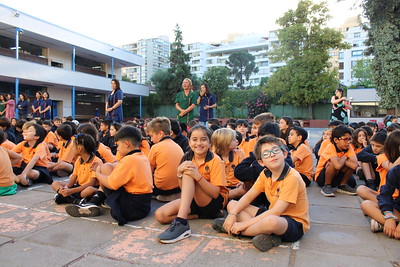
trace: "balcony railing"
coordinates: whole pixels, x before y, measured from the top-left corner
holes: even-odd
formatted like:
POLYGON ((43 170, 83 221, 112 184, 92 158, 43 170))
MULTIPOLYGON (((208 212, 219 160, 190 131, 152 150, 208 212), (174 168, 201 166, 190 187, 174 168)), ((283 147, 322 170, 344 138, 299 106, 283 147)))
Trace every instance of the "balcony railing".
MULTIPOLYGON (((48 59, 43 57, 41 57, 34 55, 29 54, 23 51, 19 51, 19 58, 22 60, 28 61, 45 65, 48 65, 48 59)), ((0 48, 0 55, 4 56, 13 57, 14 59, 15 55, 15 50, 3 48, 0 48)))
POLYGON ((76 65, 75 70, 77 71, 86 73, 99 76, 106 77, 106 72, 105 72, 101 70, 85 67, 78 65, 76 65))

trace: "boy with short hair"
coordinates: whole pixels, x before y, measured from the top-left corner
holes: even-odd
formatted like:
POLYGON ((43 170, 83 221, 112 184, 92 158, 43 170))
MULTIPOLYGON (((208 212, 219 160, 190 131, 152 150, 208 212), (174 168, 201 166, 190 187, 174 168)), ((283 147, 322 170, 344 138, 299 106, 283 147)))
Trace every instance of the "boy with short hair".
POLYGON ((51 130, 51 129, 53 125, 51 121, 49 120, 44 120, 42 123, 43 128, 45 129, 47 133, 46 137, 44 141, 48 145, 50 152, 56 152, 57 150, 58 144, 58 140, 56 136, 51 130))
POLYGON ((111 209, 110 213, 113 218, 118 221, 118 225, 124 225, 129 221, 142 219, 148 215, 151 209, 152 190, 153 186, 151 169, 148 159, 139 148, 142 138, 140 130, 131 126, 123 126, 115 136, 118 151, 123 157, 115 167, 111 164, 93 164, 92 168, 96 170, 96 176, 100 183, 101 189, 92 198, 89 203, 83 203, 79 205, 70 205, 66 207, 67 213, 74 217, 90 217, 100 215, 100 206, 104 201, 111 209))
MULTIPOLYGON (((322 153, 316 169, 316 173, 315 175, 318 185, 322 187, 321 194, 327 197, 334 197, 334 187, 338 186, 337 192, 357 196, 356 190, 347 184, 354 171, 358 166, 357 158, 354 151, 351 147, 350 144, 352 140, 352 130, 343 124, 333 129, 330 142, 326 147, 322 153)), ((354 178, 350 182, 355 185, 354 178)))
POLYGON ((110 120, 102 120, 100 124, 99 142, 107 146, 110 142, 110 138, 111 138, 109 131, 110 127, 112 123, 112 121, 110 120))
POLYGON ((153 195, 157 195, 156 200, 163 202, 168 202, 180 198, 180 191, 179 182, 177 176, 177 171, 184 153, 180 146, 172 140, 170 136, 171 130, 171 125, 169 119, 165 117, 157 117, 148 123, 147 128, 147 133, 154 145, 151 148, 148 156, 153 173, 154 181, 153 195))
MULTIPOLYGON (((262 113, 257 115, 253 120, 252 129, 250 130, 256 134, 257 134, 260 127, 262 125, 267 122, 275 123, 275 117, 272 113, 268 112, 269 113, 262 113)), ((258 140, 255 138, 251 139, 245 145, 241 147, 244 151, 245 152, 245 156, 248 157, 253 150, 256 142, 258 140)))
POLYGON ((265 136, 258 140, 255 147, 254 153, 259 164, 267 168, 260 175, 252 188, 238 201, 231 200, 228 204, 228 216, 224 219, 216 219, 213 223, 213 228, 218 231, 230 234, 240 234, 254 237, 252 241, 254 246, 261 251, 267 251, 276 246, 280 245, 281 241, 288 242, 294 242, 300 239, 310 227, 307 196, 304 182, 298 172, 285 163, 285 159, 287 152, 284 145, 278 138, 270 136, 265 136), (260 208, 250 205, 250 204, 261 192, 265 193, 270 203, 268 209, 260 208))
POLYGON ((62 122, 61 123, 61 118, 59 117, 55 117, 53 121, 53 124, 51 130, 54 134, 55 133, 57 129, 61 124, 62 122))

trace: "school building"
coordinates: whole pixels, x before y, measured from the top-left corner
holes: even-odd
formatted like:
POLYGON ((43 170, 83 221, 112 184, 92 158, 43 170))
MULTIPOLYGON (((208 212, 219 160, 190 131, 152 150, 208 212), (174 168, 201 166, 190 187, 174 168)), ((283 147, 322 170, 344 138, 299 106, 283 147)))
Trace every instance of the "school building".
POLYGON ((14 93, 17 99, 20 93, 26 93, 32 102, 37 91, 47 91, 53 101, 52 117, 72 116, 78 118, 89 118, 94 116, 97 107, 100 111, 101 116, 105 114, 105 102, 107 95, 111 90, 110 83, 112 78, 118 78, 125 97, 135 97, 148 96, 149 90, 147 86, 139 84, 122 81, 122 67, 136 67, 144 64, 141 56, 114 46, 107 44, 47 22, 4 5, 0 4, 0 94, 14 93))

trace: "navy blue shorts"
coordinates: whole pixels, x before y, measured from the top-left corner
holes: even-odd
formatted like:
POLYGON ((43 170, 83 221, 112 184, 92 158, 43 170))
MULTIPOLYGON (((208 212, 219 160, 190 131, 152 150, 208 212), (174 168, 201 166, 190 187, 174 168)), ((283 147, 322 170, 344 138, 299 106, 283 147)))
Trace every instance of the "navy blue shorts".
MULTIPOLYGON (((39 178, 35 180, 32 180, 34 184, 35 183, 43 183, 52 184, 53 180, 51 175, 49 171, 48 171, 46 167, 38 166, 35 165, 32 169, 38 171, 39 173, 39 178)), ((22 162, 20 167, 13 167, 13 171, 15 175, 18 175, 22 173, 27 165, 25 162, 22 162)))
POLYGON ((223 195, 219 195, 217 199, 212 198, 210 202, 206 206, 202 207, 198 206, 198 205, 193 198, 190 208, 192 212, 189 214, 196 214, 201 218, 205 218, 214 219, 216 214, 218 214, 223 207, 223 204, 224 200, 222 196, 223 195))
MULTIPOLYGON (((286 215, 283 215, 282 218, 285 218, 288 224, 288 227, 285 233, 280 236, 283 242, 293 242, 297 241, 304 235, 302 222, 301 223, 286 215)), ((257 211, 256 216, 257 216, 268 210, 269 209, 263 208, 261 208, 257 211)))
MULTIPOLYGON (((344 174, 342 171, 338 171, 340 172, 335 176, 333 178, 331 183, 332 187, 336 187, 341 184, 344 174)), ((316 180, 319 186, 322 187, 325 185, 325 176, 326 168, 322 169, 316 180)), ((347 184, 351 187, 355 188, 356 186, 356 182, 353 175, 351 175, 347 182, 347 184)))

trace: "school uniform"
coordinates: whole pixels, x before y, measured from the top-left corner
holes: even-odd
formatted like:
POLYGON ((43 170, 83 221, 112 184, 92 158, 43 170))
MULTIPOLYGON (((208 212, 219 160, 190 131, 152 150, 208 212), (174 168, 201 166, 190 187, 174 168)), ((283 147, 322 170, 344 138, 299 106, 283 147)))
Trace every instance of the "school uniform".
POLYGON ((62 161, 73 164, 72 163, 75 161, 75 152, 73 148, 73 140, 72 139, 68 140, 63 140, 59 142, 58 149, 59 149, 58 156, 58 162, 62 161))
POLYGON ((6 139, 0 146, 1 146, 9 150, 12 150, 16 145, 12 142, 6 139))
POLYGON ((244 152, 241 150, 235 150, 229 152, 228 160, 226 161, 223 160, 224 162, 226 178, 227 182, 227 186, 231 188, 235 188, 236 186, 240 181, 240 180, 235 177, 234 170, 245 157, 244 152))
POLYGON ((44 140, 45 143, 50 144, 53 146, 52 152, 56 151, 56 149, 58 146, 59 141, 58 140, 55 134, 51 131, 49 131, 46 136, 44 140))
POLYGON ((140 150, 147 156, 149 155, 150 147, 149 141, 148 140, 144 138, 145 139, 142 139, 140 146, 140 150))
POLYGON ((299 146, 291 151, 292 155, 293 156, 297 156, 298 160, 294 162, 295 167, 294 168, 299 172, 307 186, 310 184, 313 178, 313 164, 312 153, 310 149, 306 144, 302 143, 299 146))
POLYGON ((112 153, 110 148, 101 143, 99 143, 97 150, 97 151, 101 157, 105 162, 106 163, 113 163, 117 161, 115 156, 112 153))
POLYGON ((379 207, 382 213, 386 211, 394 211, 394 209, 400 212, 400 198, 398 197, 394 197, 395 191, 399 192, 400 188, 400 166, 398 165, 389 170, 389 171, 387 175, 387 181, 385 185, 381 187, 381 192, 377 197, 379 207))
POLYGON ((177 189, 179 190, 176 193, 180 192, 179 186, 179 182, 177 176, 177 170, 181 162, 182 157, 184 153, 179 145, 174 142, 169 136, 162 138, 160 142, 152 146, 148 155, 149 161, 151 165, 155 168, 153 176, 154 178, 154 184, 156 191, 160 191, 158 193, 162 195, 167 195, 172 193, 166 191, 177 189))
POLYGON ((6 148, 0 146, 0 159, 1 157, 0 166, 0 196, 11 195, 15 194, 17 189, 17 186, 14 181, 14 176, 12 165, 7 151, 6 148))
MULTIPOLYGON (((380 192, 383 185, 384 186, 387 182, 387 176, 388 170, 383 167, 382 164, 383 162, 388 161, 389 161, 387 157, 384 153, 382 153, 376 157, 378 166, 376 169, 376 171, 378 171, 380 178, 380 182, 378 190, 378 192, 380 192)), ((393 194, 393 198, 398 198, 399 196, 399 191, 400 190, 396 189, 393 194)))

